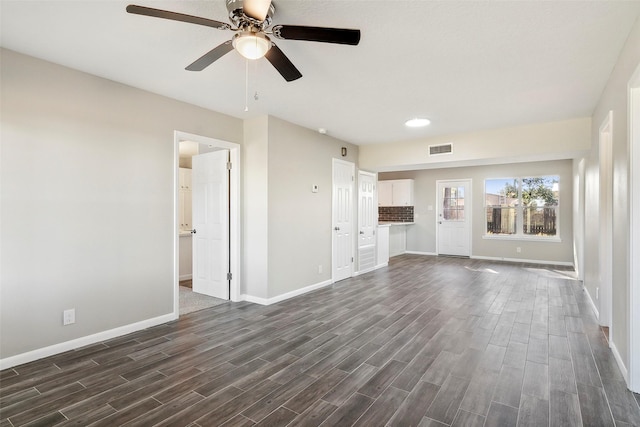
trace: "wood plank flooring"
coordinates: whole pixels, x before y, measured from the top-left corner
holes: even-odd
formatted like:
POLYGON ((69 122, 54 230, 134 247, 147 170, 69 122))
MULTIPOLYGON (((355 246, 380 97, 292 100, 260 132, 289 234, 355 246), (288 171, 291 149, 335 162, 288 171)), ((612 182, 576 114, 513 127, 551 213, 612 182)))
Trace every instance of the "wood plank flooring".
POLYGON ((572 279, 573 272, 563 268, 490 262, 464 259, 404 255, 392 258, 389 267, 337 283, 309 294, 267 307, 248 303, 230 303, 186 315, 170 323, 0 372, 0 426, 254 426, 606 426, 640 426, 639 397, 628 391, 601 329, 597 325, 580 283, 572 279))

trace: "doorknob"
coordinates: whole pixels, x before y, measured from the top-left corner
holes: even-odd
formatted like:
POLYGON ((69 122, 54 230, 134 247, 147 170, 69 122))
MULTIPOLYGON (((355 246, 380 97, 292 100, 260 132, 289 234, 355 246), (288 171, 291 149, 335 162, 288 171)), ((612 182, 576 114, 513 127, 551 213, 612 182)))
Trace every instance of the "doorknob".
POLYGON ((442 221, 437 222, 440 224, 442 224, 442 221))
POLYGON ((335 232, 336 231, 339 231, 340 229, 340 227, 336 227, 338 226, 334 227, 335 232))
POLYGON ((359 234, 364 235, 365 234, 364 231, 360 231, 359 234))
POLYGON ((193 229, 189 232, 191 232, 191 234, 196 234, 196 229, 193 229))

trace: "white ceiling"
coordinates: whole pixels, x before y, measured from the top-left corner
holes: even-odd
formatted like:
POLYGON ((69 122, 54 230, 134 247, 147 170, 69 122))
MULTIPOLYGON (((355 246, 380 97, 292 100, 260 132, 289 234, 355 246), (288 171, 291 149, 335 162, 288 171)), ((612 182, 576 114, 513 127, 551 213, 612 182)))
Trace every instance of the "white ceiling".
POLYGON ((391 142, 438 135, 590 116, 633 24, 640 14, 640 1, 403 1, 275 0, 274 23, 354 28, 363 31, 359 47, 286 40, 275 41, 303 74, 303 78, 287 84, 265 59, 249 63, 249 112, 245 112, 245 60, 234 51, 201 72, 184 71, 185 67, 215 46, 231 38, 233 33, 196 25, 128 14, 124 8, 131 3, 227 21, 224 0, 194 1, 111 0, 55 1, 1 1, 1 46, 159 94, 241 118, 269 114, 312 129, 327 128, 329 135, 358 144, 391 142), (424 129, 406 129, 402 123, 415 115, 431 118, 432 125, 424 129))

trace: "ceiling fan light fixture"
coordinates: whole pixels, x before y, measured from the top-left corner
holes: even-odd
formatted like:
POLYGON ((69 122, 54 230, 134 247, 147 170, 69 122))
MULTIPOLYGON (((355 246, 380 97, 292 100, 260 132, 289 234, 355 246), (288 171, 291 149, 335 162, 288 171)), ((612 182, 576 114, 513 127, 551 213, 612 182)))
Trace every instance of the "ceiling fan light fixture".
POLYGON ((261 33, 248 31, 244 31, 235 35, 232 43, 234 48, 244 57, 248 59, 258 59, 263 57, 271 47, 271 41, 267 36, 261 33))
POLYGON ((420 118, 416 117, 408 120, 405 122, 405 126, 413 128, 416 128, 428 126, 431 123, 429 119, 425 118, 420 118))

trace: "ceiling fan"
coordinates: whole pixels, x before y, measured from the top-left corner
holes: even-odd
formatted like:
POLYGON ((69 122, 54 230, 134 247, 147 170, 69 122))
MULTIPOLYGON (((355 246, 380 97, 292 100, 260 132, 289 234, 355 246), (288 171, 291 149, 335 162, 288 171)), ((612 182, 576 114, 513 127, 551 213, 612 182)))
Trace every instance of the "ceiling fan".
POLYGON ((125 11, 129 13, 167 19, 201 25, 223 30, 230 30, 236 32, 232 39, 224 42, 205 54, 187 67, 188 71, 201 71, 226 54, 235 49, 243 56, 248 59, 257 59, 264 56, 282 76, 286 81, 291 82, 303 76, 300 72, 280 49, 271 40, 269 36, 284 40, 299 40, 352 45, 357 45, 360 40, 360 30, 352 29, 334 28, 288 25, 276 25, 270 27, 275 8, 271 0, 226 0, 226 4, 232 25, 206 18, 136 5, 128 5, 125 11))

